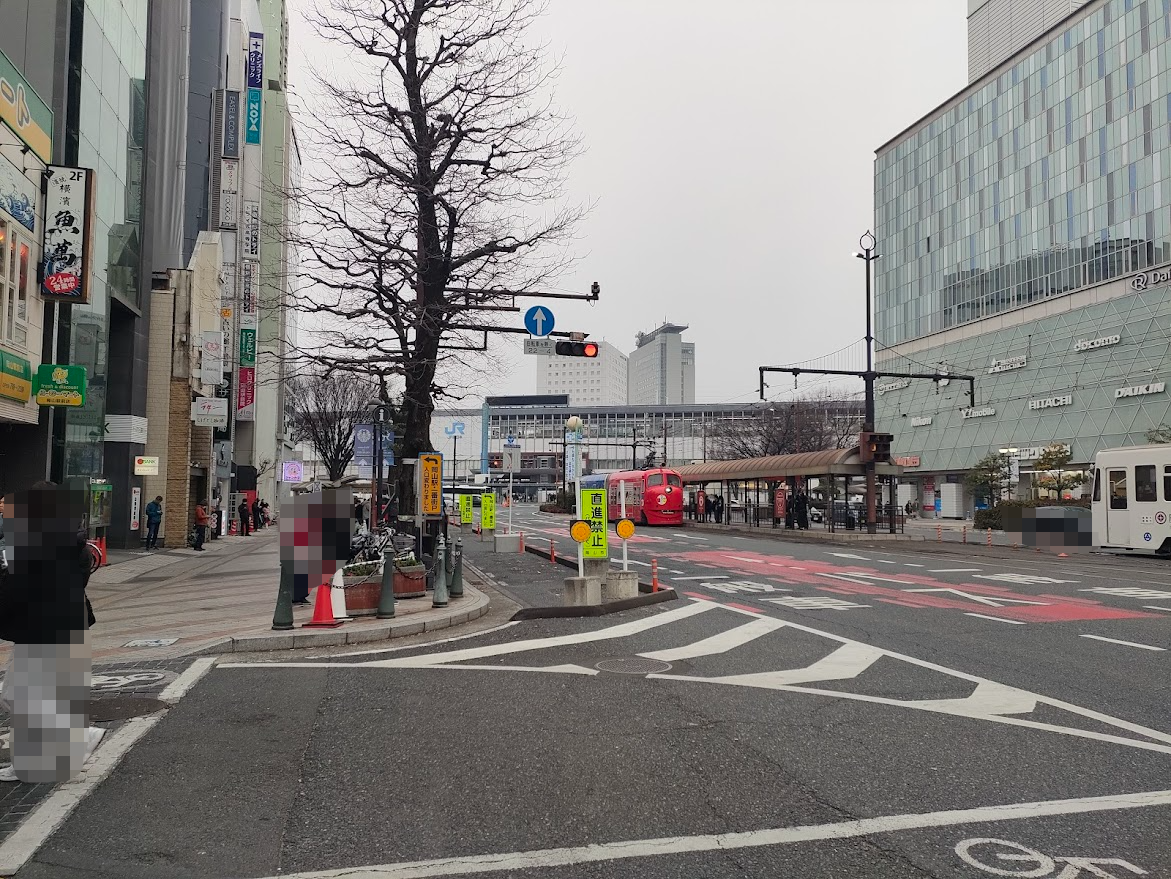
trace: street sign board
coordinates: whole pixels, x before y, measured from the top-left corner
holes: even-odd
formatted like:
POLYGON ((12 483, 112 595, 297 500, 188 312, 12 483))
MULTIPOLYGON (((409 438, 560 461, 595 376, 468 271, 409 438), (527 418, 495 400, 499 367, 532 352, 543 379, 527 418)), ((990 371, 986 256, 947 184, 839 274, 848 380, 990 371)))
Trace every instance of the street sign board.
POLYGON ((554 340, 546 338, 530 338, 524 340, 524 354, 541 355, 547 355, 551 356, 556 354, 556 344, 554 340))
POLYGON ((441 490, 442 466, 442 455, 438 453, 429 453, 419 455, 420 467, 420 508, 424 516, 435 517, 442 515, 442 494, 441 490))
POLYGON ((506 446, 503 451, 503 455, 502 466, 505 471, 512 472, 520 468, 521 450, 519 447, 512 447, 506 446))
POLYGON ((481 530, 487 530, 494 531, 496 527, 496 499, 495 494, 491 491, 486 491, 481 498, 481 530))
POLYGON ((461 494, 459 500, 460 520, 461 524, 471 524, 473 521, 473 500, 471 495, 467 494, 461 494))
POLYGON ((606 526, 607 522, 607 501, 605 488, 587 488, 581 490, 581 501, 582 519, 590 524, 591 534, 589 539, 582 544, 583 558, 609 558, 606 526))
POLYGON ((545 337, 554 329, 555 321, 553 313, 546 307, 537 305, 532 307, 524 314, 524 325, 531 335, 535 337, 545 337))
POLYGON ((578 477, 579 451, 578 443, 580 438, 578 434, 568 430, 565 434, 564 461, 564 466, 565 480, 572 481, 578 477))
POLYGON ((150 475, 155 476, 159 475, 160 469, 160 458, 157 456, 137 456, 134 460, 134 475, 150 475))
POLYGON ((87 382, 86 367, 73 365, 42 364, 38 367, 36 386, 36 401, 38 405, 57 406, 83 406, 86 398, 87 382))

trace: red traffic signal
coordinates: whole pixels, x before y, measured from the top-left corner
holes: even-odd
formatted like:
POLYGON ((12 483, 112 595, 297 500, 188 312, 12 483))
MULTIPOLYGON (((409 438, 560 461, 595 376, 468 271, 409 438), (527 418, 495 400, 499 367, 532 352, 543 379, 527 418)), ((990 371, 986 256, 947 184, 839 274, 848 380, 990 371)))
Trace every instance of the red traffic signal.
POLYGON ((556 343, 556 355, 565 356, 595 358, 599 355, 599 347, 597 343, 590 342, 560 341, 556 343))

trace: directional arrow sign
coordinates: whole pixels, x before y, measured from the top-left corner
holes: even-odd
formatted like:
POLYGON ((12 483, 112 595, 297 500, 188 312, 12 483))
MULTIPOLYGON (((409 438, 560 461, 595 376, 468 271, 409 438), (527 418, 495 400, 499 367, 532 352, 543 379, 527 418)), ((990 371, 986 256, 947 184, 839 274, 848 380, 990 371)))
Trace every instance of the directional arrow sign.
POLYGON ((553 313, 543 306, 533 306, 525 313, 524 324, 530 334, 536 337, 546 337, 554 328, 555 322, 553 313))

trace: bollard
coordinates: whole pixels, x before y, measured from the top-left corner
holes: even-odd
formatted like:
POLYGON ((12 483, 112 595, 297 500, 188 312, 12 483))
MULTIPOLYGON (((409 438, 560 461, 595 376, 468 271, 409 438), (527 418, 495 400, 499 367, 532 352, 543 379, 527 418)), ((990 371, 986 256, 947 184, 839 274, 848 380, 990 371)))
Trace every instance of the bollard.
POLYGON ((659 591, 660 587, 658 576, 658 566, 657 559, 652 559, 652 592, 656 592, 659 591))
POLYGON ((523 554, 525 550, 524 539, 524 533, 522 530, 519 534, 519 552, 523 554))
POLYGON ((986 545, 989 547, 993 546, 992 529, 989 528, 987 531, 987 536, 986 545))
POLYGON ((377 613, 377 619, 395 619, 395 600, 393 584, 395 567, 394 560, 394 547, 386 547, 383 552, 383 565, 380 592, 377 613))
POLYGON ((294 629, 292 601, 294 582, 293 564, 291 560, 282 560, 280 564, 278 595, 272 626, 272 630, 289 630, 294 629))
POLYGON ((448 589, 447 572, 445 564, 446 546, 444 538, 440 535, 436 544, 435 582, 433 596, 433 608, 447 607, 448 603, 448 589))
POLYGON ((936 529, 937 533, 937 542, 942 542, 942 526, 938 524, 936 529))
POLYGON ((549 538, 549 557, 552 564, 556 563, 555 547, 553 538, 549 538))
POLYGON ((966 545, 967 539, 967 530, 965 524, 962 528, 962 543, 966 545))
POLYGON ((452 569, 452 576, 449 591, 450 598, 461 598, 464 594, 462 564, 462 538, 457 536, 456 543, 452 554, 454 558, 452 569))

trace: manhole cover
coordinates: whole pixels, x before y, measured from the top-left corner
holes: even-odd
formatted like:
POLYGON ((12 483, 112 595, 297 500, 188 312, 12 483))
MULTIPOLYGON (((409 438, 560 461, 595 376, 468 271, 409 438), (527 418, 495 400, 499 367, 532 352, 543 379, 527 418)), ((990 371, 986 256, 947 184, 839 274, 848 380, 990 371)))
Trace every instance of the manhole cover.
POLYGON ((103 692, 122 690, 150 688, 160 688, 164 686, 176 677, 175 672, 163 671, 151 671, 114 670, 101 674, 93 674, 91 678, 91 690, 103 692))
POLYGON ((89 707, 89 717, 91 722, 110 722, 148 715, 169 707, 169 705, 157 699, 145 697, 122 696, 90 700, 89 707))
POLYGON ((652 659, 634 657, 630 658, 620 658, 603 660, 597 663, 595 667, 602 671, 625 674, 643 675, 667 671, 672 667, 670 663, 652 659))

